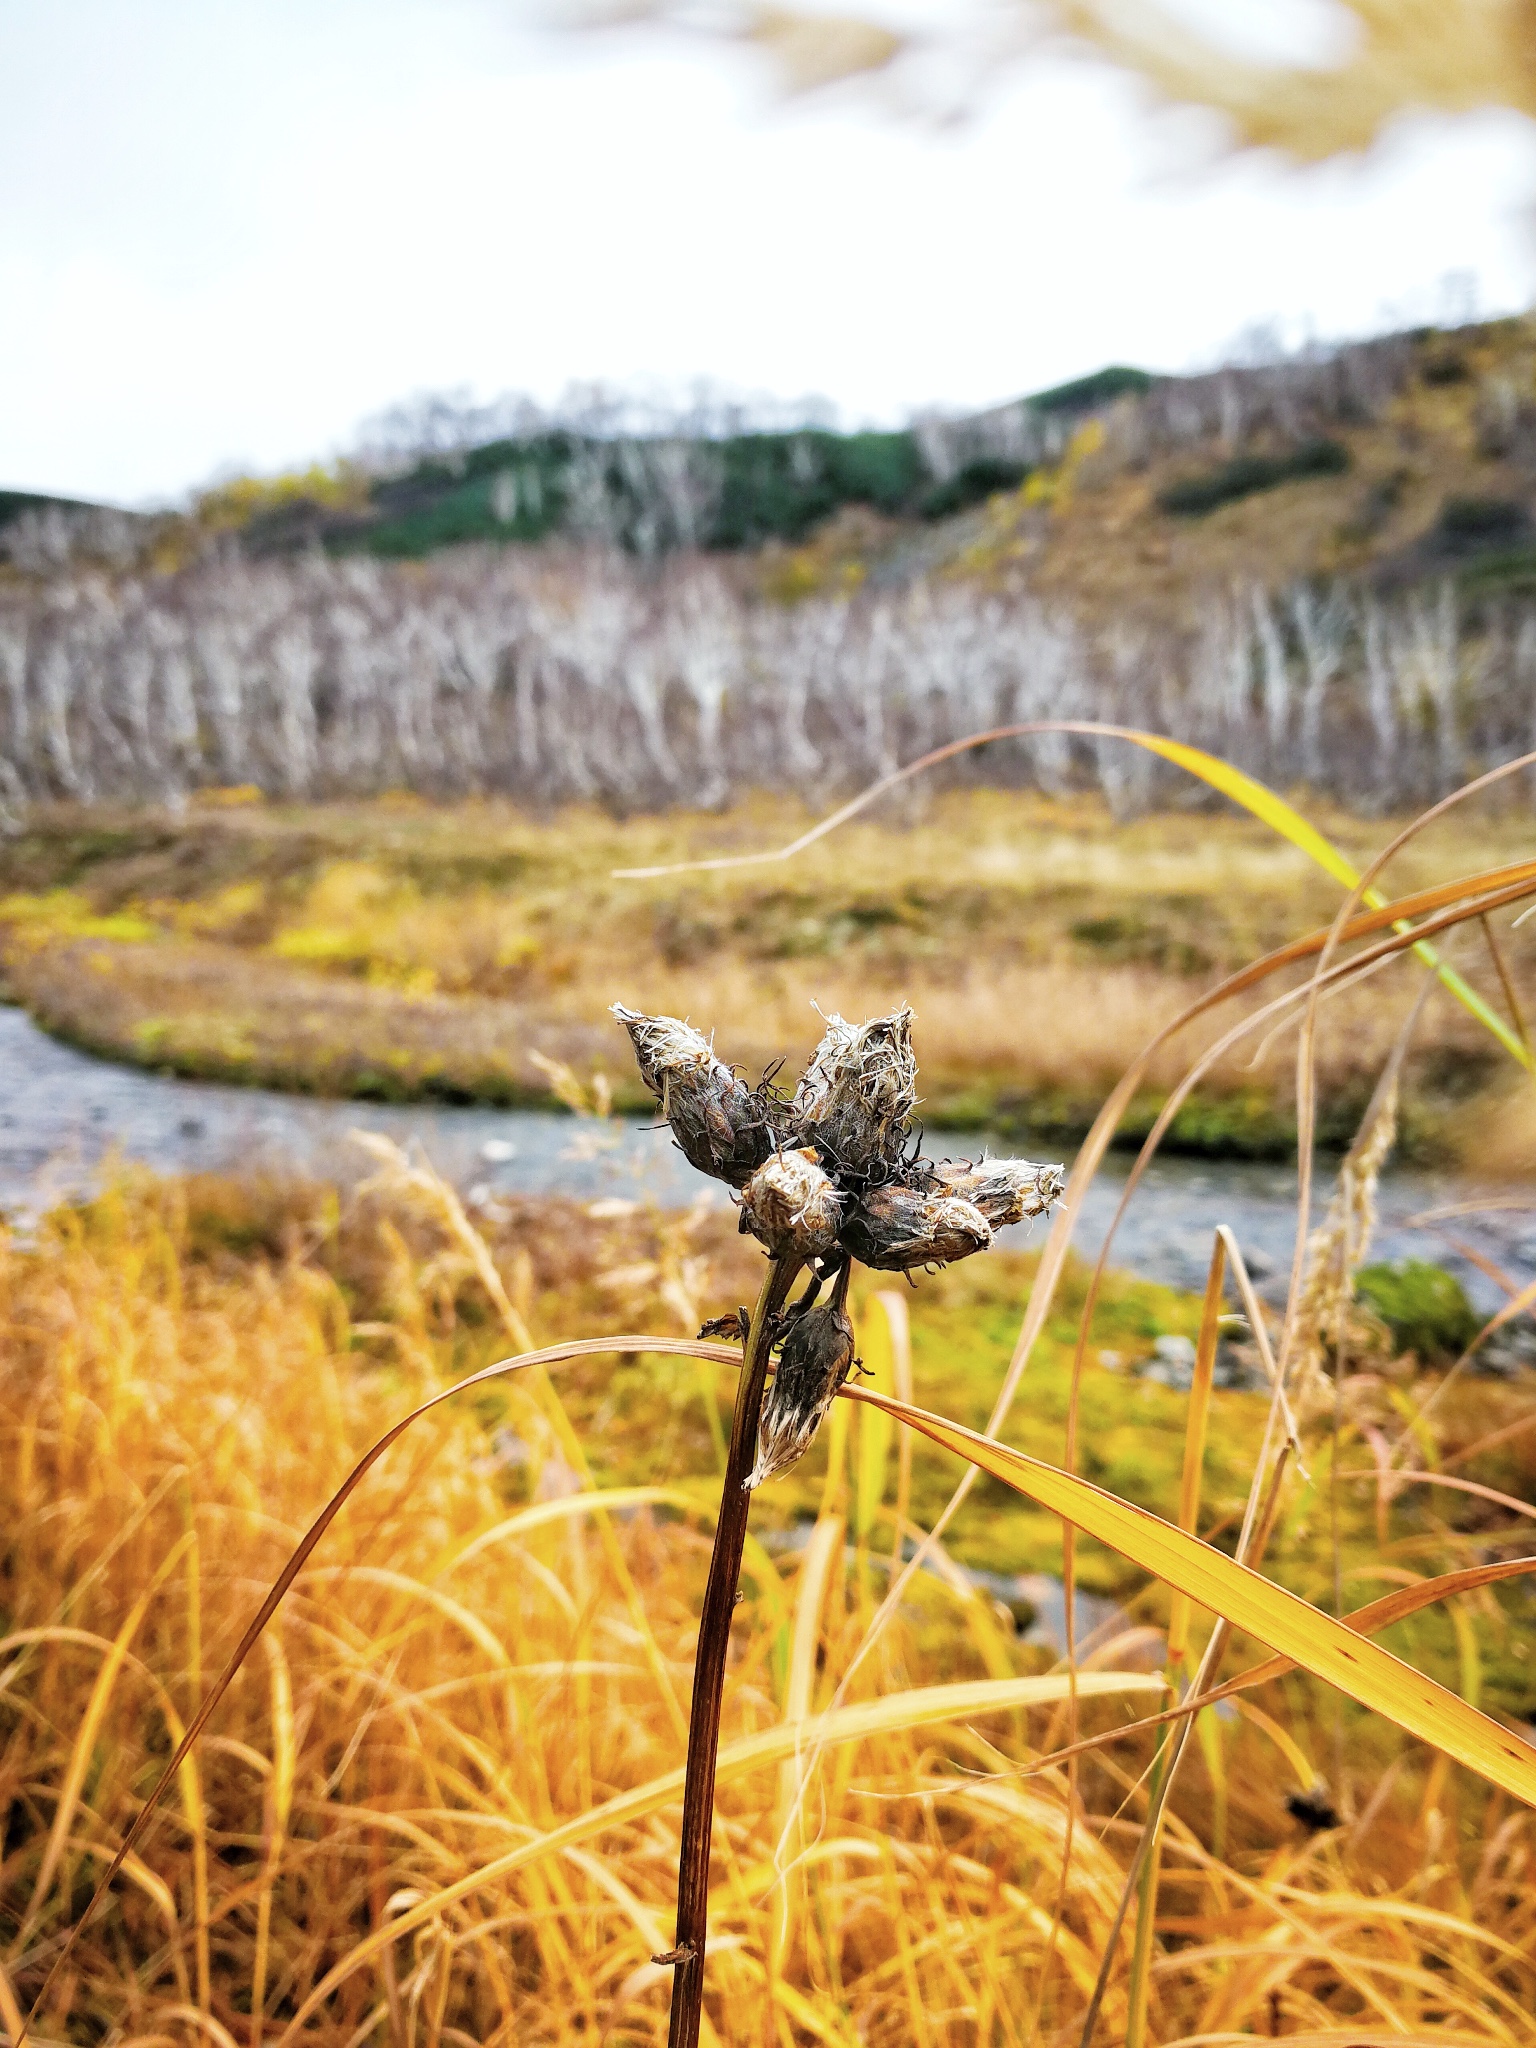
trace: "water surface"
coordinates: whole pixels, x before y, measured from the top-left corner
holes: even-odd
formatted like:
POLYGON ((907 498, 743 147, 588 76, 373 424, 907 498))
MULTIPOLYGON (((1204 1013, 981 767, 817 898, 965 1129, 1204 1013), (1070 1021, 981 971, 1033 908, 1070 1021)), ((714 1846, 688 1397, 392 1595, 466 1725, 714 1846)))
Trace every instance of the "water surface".
MULTIPOLYGON (((269 1171, 350 1183, 373 1165, 348 1135, 362 1127, 421 1150, 446 1177, 486 1198, 552 1193, 581 1200, 623 1199, 681 1208, 706 1191, 724 1207, 728 1194, 690 1169, 664 1131, 634 1120, 596 1126, 556 1112, 333 1101, 168 1077, 99 1060, 50 1039, 19 1009, 0 1006, 0 1208, 22 1218, 63 1197, 90 1191, 116 1156, 166 1172, 269 1171)), ((1202 1286, 1216 1224, 1233 1227, 1263 1291, 1272 1298, 1284 1292, 1294 1241, 1295 1170, 1284 1165, 1169 1159, 1156 1164, 1135 1196, 1115 1243, 1114 1264, 1185 1289, 1202 1286)), ((1383 1180, 1373 1258, 1429 1257, 1453 1267, 1485 1313, 1504 1297, 1470 1253, 1509 1272, 1536 1270, 1536 1187, 1507 1196, 1509 1208, 1435 1222, 1435 1212, 1477 1197, 1475 1186, 1459 1175, 1398 1173, 1383 1180)), ((1082 1251, 1096 1254, 1123 1187, 1128 1160, 1115 1154, 1090 1192, 1075 1238, 1082 1251)), ((928 1149, 941 1156, 973 1157, 985 1142, 974 1134, 928 1132, 928 1149)), ((1043 1224, 1003 1233, 1006 1242, 1039 1242, 1043 1224)), ((1325 1201, 1329 1182, 1322 1174, 1317 1199, 1325 1201)))

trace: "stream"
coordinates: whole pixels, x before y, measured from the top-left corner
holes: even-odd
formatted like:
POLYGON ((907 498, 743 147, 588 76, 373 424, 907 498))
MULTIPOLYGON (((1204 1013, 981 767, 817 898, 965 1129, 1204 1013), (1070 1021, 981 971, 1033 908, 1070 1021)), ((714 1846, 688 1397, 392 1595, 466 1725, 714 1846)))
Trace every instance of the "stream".
MULTIPOLYGON (((47 1037, 21 1010, 0 1005, 0 1210, 22 1228, 53 1202, 90 1192, 119 1159, 163 1172, 267 1172, 351 1183, 374 1165, 348 1134, 366 1128, 419 1151, 478 1204, 547 1192, 584 1201, 625 1200, 678 1209, 706 1194, 724 1208, 728 1192, 690 1169, 662 1129, 625 1119, 600 1124, 553 1112, 335 1101, 175 1079, 98 1060, 47 1037)), ((1233 1228, 1262 1295, 1283 1301, 1294 1242, 1295 1170, 1285 1165, 1172 1158, 1150 1169, 1117 1234, 1114 1265, 1186 1290, 1203 1286, 1216 1224, 1233 1228)), ((1430 1258, 1455 1270, 1479 1310, 1491 1313, 1505 1298, 1479 1260, 1526 1278, 1536 1269, 1536 1187, 1502 1191, 1503 1207, 1449 1218, 1439 1213, 1477 1199, 1480 1191, 1464 1177, 1403 1172, 1383 1178, 1373 1259, 1430 1258)), ((1018 1617, 1024 1638, 1062 1648, 1064 1615, 1058 1579, 967 1571, 965 1577, 1018 1617)), ((1079 1250, 1095 1256, 1123 1189, 1129 1157, 1115 1153, 1090 1189, 1074 1238, 1079 1250)), ((1080 1594, 1079 1631, 1115 1631, 1119 1614, 1113 1602, 1080 1594)), ((939 1156, 976 1156, 985 1141, 975 1136, 930 1131, 926 1148, 939 1156)), ((1004 1242, 1040 1241, 1044 1224, 1002 1232, 1004 1242)), ((1315 1193, 1319 1214, 1332 1182, 1323 1170, 1315 1193)), ((788 1532, 789 1548, 807 1532, 788 1532)))
MULTIPOLYGON (((679 1209, 707 1190, 724 1206, 728 1192, 689 1169, 664 1130, 624 1119, 601 1125, 550 1111, 336 1101, 171 1078, 96 1059, 49 1038, 20 1009, 0 1006, 0 1208, 21 1223, 59 1199, 90 1192, 116 1157, 166 1172, 273 1172, 351 1183, 373 1164, 348 1136, 361 1127, 422 1151, 440 1171, 479 1201, 549 1192, 581 1200, 635 1200, 679 1209)), ((1283 1299, 1294 1242, 1295 1170, 1283 1164, 1169 1158, 1154 1164, 1117 1233, 1113 1264, 1183 1289, 1203 1287, 1215 1225, 1233 1228, 1262 1294, 1283 1299)), ((1508 1207, 1450 1219, 1437 1214, 1483 1193, 1462 1175, 1401 1172, 1383 1178, 1372 1259, 1430 1258, 1455 1270, 1479 1310, 1491 1313, 1504 1297, 1476 1260, 1527 1276, 1536 1266, 1536 1187, 1503 1191, 1508 1207)), ((1080 1251, 1096 1254, 1123 1187, 1130 1158, 1114 1153, 1090 1190, 1074 1239, 1080 1251)), ((932 1130, 925 1147, 938 1156, 976 1156, 983 1138, 932 1130)), ((1043 1224, 1001 1233, 1005 1242, 1039 1241, 1043 1224)), ((1323 1169, 1314 1197, 1319 1214, 1331 1183, 1323 1169)))

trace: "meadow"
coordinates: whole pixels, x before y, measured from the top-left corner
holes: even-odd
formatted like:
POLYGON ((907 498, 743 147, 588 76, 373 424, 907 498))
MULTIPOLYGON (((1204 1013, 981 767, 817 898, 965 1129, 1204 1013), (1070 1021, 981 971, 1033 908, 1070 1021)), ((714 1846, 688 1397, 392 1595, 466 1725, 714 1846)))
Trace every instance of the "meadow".
MULTIPOLYGON (((1255 820, 1211 809, 1165 809, 1116 825, 1100 800, 981 789, 902 794, 788 864, 638 881, 614 879, 613 869, 770 848, 800 832, 810 814, 790 800, 757 795, 722 813, 677 811, 619 819, 589 806, 543 812, 492 800, 437 805, 406 796, 346 805, 195 801, 180 812, 39 807, 0 846, 0 958, 9 994, 58 1035, 113 1057, 172 1072, 364 1098, 515 1102, 553 1100, 549 1060, 607 1080, 625 1106, 644 1105, 607 1007, 617 995, 646 1009, 721 1019, 720 1050, 751 1072, 808 1049, 821 1030, 814 1005, 855 1015, 905 998, 921 1015, 925 1118, 944 1127, 1026 1131, 1042 1144, 1070 1145, 1147 1038, 1227 971, 1332 919, 1339 887, 1255 820)), ((1484 1174, 1521 1170, 1536 1140, 1527 1091, 1512 1088, 1506 1058, 1455 1002, 1437 998, 1417 1026, 1406 1071, 1402 1141, 1410 1157, 1459 1157, 1484 1174)), ((1295 1145, 1293 1054, 1283 1039, 1223 1055, 1174 1119, 1169 1145, 1219 1155, 1282 1156, 1295 1145)), ((1322 1136, 1348 1142, 1412 997, 1397 971, 1336 998, 1319 1047, 1322 1136)), ((1529 850, 1524 819, 1461 808, 1407 846, 1387 877, 1395 894, 1517 859, 1529 850)), ((1536 999, 1530 944, 1500 938, 1497 958, 1475 924, 1445 944, 1494 1005, 1536 999)), ((1122 1128, 1144 1134, 1192 1055, 1216 1036, 1199 1023, 1155 1057, 1122 1128)), ((1320 809, 1317 820, 1357 863, 1392 837, 1393 823, 1320 809)))
MULTIPOLYGON (((663 2038, 686 1704, 732 1373, 634 1349, 492 1384, 432 1412, 377 1465, 317 1550, 47 1996, 36 2040, 635 2044, 663 2038)), ((512 1347, 600 1329, 692 1334, 700 1310, 748 1296, 762 1261, 722 1219, 529 1206, 472 1235, 438 1191, 384 1158, 376 1183, 343 1209, 324 1188, 132 1179, 0 1246, 0 1507, 5 1517, 0 2019, 13 2038, 112 1849, 296 1537, 363 1447, 405 1410, 512 1347)), ((1083 1578, 1116 1596, 1123 1618, 1079 1644, 1076 1721, 1083 1738, 1128 1731, 1069 1764, 1063 1667, 949 1560, 1060 1568, 1060 1525, 987 1484, 854 1671, 902 1533, 929 1523, 956 1470, 921 1438, 842 1405, 806 1465, 762 1495, 749 1546, 723 1727, 704 2040, 955 2045, 1077 2039, 1146 1809, 1165 1652, 1168 1594, 1125 1558, 1084 1546, 1083 1578)), ((1535 1822, 1521 1804, 1295 1671, 1204 1711, 1168 1811, 1146 2009, 1152 2039, 1527 2042, 1536 2037, 1535 1822)), ((1348 1381, 1341 1427, 1307 1424, 1308 1476, 1288 1475, 1265 1570, 1328 1609, 1525 1549, 1536 1451, 1528 1385, 1472 1379, 1429 1408, 1443 1374, 1384 1346, 1377 1331, 1348 1381), (1379 1458, 1408 1440, 1415 1454, 1385 1483, 1379 1458)), ((1126 1372, 1160 1334, 1194 1331, 1199 1303, 1115 1281, 1099 1306, 1082 1394, 1084 1470, 1173 1516, 1189 1397, 1126 1372)), ((922 1406, 979 1422, 1001 1380, 1035 1258, 995 1255, 912 1292, 911 1392, 922 1406)), ((1513 1727, 1533 1708, 1527 1578, 1428 1608, 1381 1639, 1513 1727)), ((1082 1271, 1070 1272, 1005 1436, 1060 1460, 1082 1271)), ((1199 1526, 1231 1547, 1268 1401, 1217 1391, 1199 1526)), ((1125 2037, 1130 1929, 1115 1944, 1100 2039, 1125 2037)), ((857 1305, 867 1350, 880 1309, 873 1275, 857 1305)), ((1225 1670, 1263 1656, 1237 1636, 1225 1670)))
MULTIPOLYGON (((1529 948, 1509 921, 1534 885, 1519 818, 1462 805, 1414 834, 1316 982, 1317 1018, 1298 999, 1340 892, 1258 823, 1189 809, 1111 827, 1090 801, 979 791, 908 797, 782 865, 615 875, 773 846, 804 821, 783 801, 640 820, 400 799, 322 809, 223 799, 170 814, 35 811, 5 845, 10 988, 61 1033, 147 1063, 372 1094, 551 1095, 589 1120, 643 1099, 600 1012, 613 996, 721 1022, 721 1053, 798 1069, 823 1009, 915 1001, 924 1114, 1088 1135, 1039 1247, 900 1282, 861 1271, 850 1296, 863 1362, 803 1463, 753 1496, 738 1605, 729 1538, 775 1324, 798 1259, 777 1248, 743 1350, 693 1334, 755 1295, 764 1265, 723 1204, 671 1215, 621 1201, 463 1204, 424 1164, 373 1138, 374 1175, 357 1189, 125 1177, 0 1248, 3 1596, 0 2024, 46 2042, 649 2042, 683 2042, 1206 2044, 1275 2035, 1331 2044, 1536 2042, 1529 1613, 1533 1372, 1483 1339, 1529 1313, 1531 1284, 1489 1268, 1507 1303, 1493 1324, 1435 1336, 1364 1273, 1376 1181, 1398 1142, 1530 1179, 1529 948), (1071 1219, 1117 1120, 1215 1151, 1351 1139, 1281 1320, 1260 1302, 1218 1214, 1203 1302, 1072 1262, 1071 1219), (716 1796, 689 1812, 682 1759, 717 1702, 723 1679, 716 1796), (1154 1035, 1241 967, 1234 1003, 1180 1042, 1154 1035), (1064 1586, 1065 1643, 1038 1632, 1018 1575, 1064 1586), (1089 1631, 1078 1591, 1111 1603, 1089 1631)), ((1322 818, 1362 866, 1389 828, 1322 818)), ((1260 791, 1251 801, 1304 846, 1309 829, 1260 791)))

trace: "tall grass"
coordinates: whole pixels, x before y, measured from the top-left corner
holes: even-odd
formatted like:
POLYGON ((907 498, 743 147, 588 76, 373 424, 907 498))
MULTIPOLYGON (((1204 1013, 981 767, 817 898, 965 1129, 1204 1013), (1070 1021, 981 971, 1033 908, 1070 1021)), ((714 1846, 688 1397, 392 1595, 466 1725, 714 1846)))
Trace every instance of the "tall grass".
MULTIPOLYGON (((501 1330, 518 1346, 564 1334, 573 1300, 542 1291, 534 1257, 572 1259, 558 1223, 493 1249, 442 1185, 387 1153, 361 1213, 250 1221, 234 1202, 195 1230, 176 1191, 128 1187, 4 1250, 0 1424, 10 1445, 1 1705, 10 1802, 0 1884, 9 1925, 0 2018, 14 2037, 34 1996, 42 2038, 552 2041, 659 2039, 672 1936, 683 1734, 711 1496, 655 1454, 661 1436, 633 1388, 664 1351, 723 1366, 731 1351, 634 1331, 535 1354, 600 1386, 594 1350, 625 1353, 630 1397, 574 1426, 543 1371, 475 1381, 474 1400, 437 1401, 501 1330), (304 1564, 256 1659, 235 1671, 202 1744, 164 1767, 223 1658, 300 1533, 370 1440, 385 1447, 304 1564), (590 1475, 604 1434, 632 1428, 647 1483, 605 1490, 590 1475), (91 1884, 163 1775, 170 1793, 90 1917, 91 1884)), ((953 2044, 1102 2036, 1176 2043, 1282 2033, 1353 2044, 1387 2037, 1533 2041, 1532 1749, 1506 1705, 1530 1703, 1525 1644, 1505 1631, 1530 1575, 1526 1392, 1492 1416, 1460 1372, 1428 1383, 1348 1313, 1326 1331, 1332 1405, 1302 1401, 1299 1284, 1285 1325, 1272 1331, 1229 1237, 1222 1248, 1272 1391, 1239 1508, 1204 1506, 1205 1446, 1237 1412, 1212 1386, 1222 1262, 1203 1310, 1183 1474, 1153 1516, 1074 1472, 1099 1276, 1087 1290, 1059 1460, 999 1442, 1024 1370, 1059 1309, 1072 1212, 1138 1081, 1133 1069, 1102 1111, 1043 1252, 985 1436, 926 1409, 899 1318, 867 1298, 862 1312, 878 1382, 837 1407, 808 1543, 788 1569, 750 1539, 719 1754, 705 2039, 953 2044), (1120 1623, 1048 1667, 946 1561, 941 1536, 978 1472, 1062 1517, 1153 1575, 1120 1623), (968 1475, 949 1508, 913 1527, 914 1443, 894 1423, 960 1455, 968 1475), (938 1573, 901 1568, 910 1535, 938 1573)), ((1299 1020, 1302 1129, 1314 1108, 1313 1033, 1334 989, 1536 885, 1484 875, 1361 913, 1373 865, 1326 934, 1258 963, 1228 994, 1308 958, 1313 979, 1275 1000, 1271 1025, 1299 1020)), ((594 1280, 693 1310, 675 1238, 665 1255, 594 1280)))
MULTIPOLYGON (((618 1496, 620 1544, 671 1687, 668 1699, 593 1526, 594 1501, 559 1458, 538 1405, 509 1390, 490 1410, 441 1408, 395 1449, 335 1525, 38 2018, 39 2039, 277 2039, 316 1984, 377 1941, 302 2028, 310 2040, 641 2041, 661 2038, 678 1842, 680 1728, 710 1516, 682 1472, 618 1496), (396 1919, 462 1885, 399 1943, 378 1940, 396 1919), (535 1463, 508 1465, 513 1430, 535 1463)), ((275 1226, 239 1196, 140 1184, 48 1221, 35 1245, 4 1250, 5 1744, 6 2027, 12 2032, 110 1849, 301 1525, 367 1439, 458 1369, 478 1289, 415 1218, 382 1206, 338 1263, 323 1209, 275 1226)), ((1050 1677, 979 1602, 929 1577, 865 1663, 786 1863, 784 1821, 805 1769, 805 1715, 826 1705, 856 1652, 885 1579, 900 1459, 867 1450, 861 1413, 825 1473, 821 1518, 798 1561, 750 1550, 728 1696, 712 1894, 711 2024, 722 2041, 1024 2041, 1037 2000, 1044 2039, 1081 2019, 1143 1812, 1150 1733, 1093 1753, 1072 1799, 1059 1765, 1060 1707, 1027 1704, 1050 1677), (1056 1909, 1067 1813, 1076 1835, 1064 1911, 1056 1909)), ((1164 1853, 1161 1938, 1152 1973, 1154 2036, 1435 2026, 1488 2042, 1531 2039, 1531 1818, 1468 1775, 1351 1722, 1348 1767, 1332 1776, 1334 1708, 1318 1688, 1291 1678, 1202 1729, 1202 1757, 1177 1788, 1164 1853), (1347 1823, 1310 1837, 1284 1813, 1283 1791, 1324 1768, 1347 1823)), ((1081 1646, 1084 1733, 1156 1711, 1158 1642, 1133 1615, 1121 1637, 1081 1646)), ((1499 1541, 1495 1528, 1464 1534, 1394 1502, 1388 1552, 1365 1572, 1404 1576, 1499 1541)), ((537 1241, 536 1302, 558 1276, 559 1247, 537 1241)), ((1118 1972, 1104 2019, 1110 2038, 1126 2011, 1118 1972)), ((1468 1655, 1497 1641, 1486 1608, 1468 1655)))

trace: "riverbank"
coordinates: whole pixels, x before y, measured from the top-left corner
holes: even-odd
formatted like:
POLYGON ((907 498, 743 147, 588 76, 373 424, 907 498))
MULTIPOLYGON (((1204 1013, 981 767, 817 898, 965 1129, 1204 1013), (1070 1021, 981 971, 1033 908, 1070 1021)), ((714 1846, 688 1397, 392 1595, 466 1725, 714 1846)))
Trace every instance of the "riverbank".
MULTIPOLYGON (((0 1211, 34 1219, 54 1200, 92 1196, 127 1162, 167 1175, 259 1177, 331 1182, 345 1195, 373 1170, 351 1134, 365 1128, 426 1159, 464 1195, 477 1215, 533 1200, 618 1201, 676 1215, 706 1197, 724 1212, 725 1192, 692 1170, 653 1117, 593 1119, 553 1109, 354 1102, 172 1078, 81 1054, 41 1033, 21 1011, 0 1006, 0 1211)), ((1283 1302, 1295 1244, 1295 1164, 1165 1157, 1155 1161, 1116 1232, 1113 1263, 1126 1272, 1184 1292, 1202 1287, 1217 1223, 1233 1230, 1264 1299, 1283 1302)), ((1435 1261, 1450 1270, 1481 1313, 1491 1313, 1505 1298, 1490 1274, 1536 1271, 1536 1172, 1505 1188, 1443 1166, 1433 1171, 1394 1168, 1378 1184, 1372 1260, 1435 1261)), ((1130 1159, 1123 1151, 1106 1162, 1085 1195, 1074 1242, 1083 1257, 1095 1258, 1120 1200, 1130 1159)), ((1002 1134, 968 1134, 932 1125, 925 1140, 940 1157, 1006 1148, 1002 1134)), ((1038 1243, 1043 1225, 1005 1232, 1004 1242, 1017 1249, 1038 1243)), ((1314 1193, 1320 1209, 1331 1190, 1331 1174, 1323 1166, 1314 1193)))
MULTIPOLYGON (((321 1505, 383 1430, 524 1340, 632 1331, 632 1349, 481 1386, 421 1416, 329 1526, 180 1781, 173 1813, 83 1936, 46 2032, 85 2016, 97 2032, 133 1999, 185 2015, 201 1953, 213 2029, 236 2035, 255 2006, 277 2031, 328 1961, 397 1928, 410 1900, 472 1902, 464 1940, 516 1976, 512 2027, 571 2011, 597 1976, 602 2014, 645 2015, 675 1890, 686 1707, 734 1372, 643 1348, 751 1292, 762 1262, 721 1216, 694 1221, 539 1201, 487 1220, 484 1247, 507 1301, 500 1313, 444 1213, 398 1180, 350 1203, 288 1181, 130 1179, 0 1248, 0 1426, 17 1452, 0 1463, 12 1656, 3 1720, 15 1779, 0 1904, 21 1925, 91 1732, 88 1802, 9 1979, 25 2010, 94 1874, 78 1845, 120 1839, 195 1701, 321 1505), (595 1930, 581 1945, 550 1935, 562 1919, 595 1930)), ((815 1787, 814 1824, 847 1867, 880 1875, 847 1979, 883 2020, 898 1965, 1002 1917, 1001 1970, 1031 1969, 1050 1934, 1067 1813, 1086 1842, 1061 1943, 1086 1996, 1130 1852, 1117 1818, 1154 1756, 1149 1731, 1123 1724, 1160 1706, 1168 1591, 1127 1561, 1080 1540, 1079 1575, 1124 1616, 1085 1642, 1102 1607, 1079 1607, 1079 1732, 1119 1738, 1083 1761, 1075 1788, 1039 1763, 1068 1738, 1057 1649, 953 1566, 918 1575, 872 1642, 890 1559, 951 1493, 959 1465, 842 1404, 801 1468, 755 1495, 726 1702, 721 1834, 745 1873, 773 1873, 789 1767, 815 1787), (815 1779, 807 1731, 843 1688, 846 1715, 815 1779), (888 1924, 908 1946, 869 1960, 888 1924)), ((1303 1942, 1362 1980, 1384 1968, 1473 2013, 1490 1980, 1459 1961, 1475 1935, 1517 1959, 1526 1837, 1503 1796, 1295 1670, 1205 1721, 1172 1796, 1170 1831, 1223 1886, 1220 1955, 1185 1945, 1188 2025, 1230 1986, 1234 1939, 1268 1959, 1303 1942), (1383 1912, 1339 1912, 1340 1841, 1352 1890, 1383 1912), (1254 1869, 1285 1877, 1274 1908, 1251 1882, 1254 1869)), ((1316 1418, 1278 1494, 1264 1571, 1325 1609, 1528 1548, 1521 1525, 1454 1485, 1459 1478, 1526 1500, 1536 1476, 1529 1389, 1462 1376, 1443 1401, 1412 1362, 1355 1358, 1338 1435, 1316 1418), (1419 1452, 1383 1488, 1373 1446, 1409 1443, 1419 1452)), ((1079 1463, 1096 1481, 1169 1517, 1178 1501, 1188 1397, 1124 1367, 1197 1320, 1189 1296, 1114 1282, 1103 1300, 1081 1389, 1079 1463)), ((906 1290, 917 1402, 975 1422, 1000 1387, 1034 1262, 997 1252, 906 1290)), ((1383 1643, 1515 1728, 1534 1705, 1527 1579, 1402 1619, 1383 1643)), ((1060 1524, 984 1479, 947 1533, 948 1554, 995 1575, 1060 1570, 1060 1524)), ((1235 1542, 1267 1403, 1222 1385, 1214 1396, 1198 1528, 1218 1548, 1235 1542)), ((1062 1456, 1081 1270, 1068 1273, 1006 1431, 1041 1458, 1062 1456)), ((327 2010, 335 2041, 389 2013, 361 1969, 327 2010)), ((464 2039, 491 2040, 498 2010, 461 1965, 451 1985, 464 2039)), ((813 2014, 822 1986, 795 1962, 774 1994, 813 2014)), ((402 2011, 444 1946, 403 1950, 402 2011)), ((770 1926, 754 1898, 729 1921, 767 1954, 770 1926)), ((1222 1678, 1268 1654, 1238 1630, 1222 1678)), ((1526 2011, 1533 1977, 1522 1963, 1501 1996, 1526 2011)), ((866 1347, 877 1315, 864 1280, 855 1299, 866 1347)), ((1236 2014, 1263 2030, 1265 1983, 1236 2014)))
MULTIPOLYGON (((781 845, 807 822, 799 806, 759 797, 730 812, 618 821, 585 809, 538 817, 503 804, 202 805, 180 815, 42 810, 0 847, 0 960, 8 994, 57 1037, 113 1059, 196 1078, 363 1100, 545 1105, 557 1098, 550 1065, 608 1079, 621 1106, 643 1107, 606 1009, 614 998, 715 1023, 720 1051, 750 1071, 807 1052, 820 1027, 812 1005, 861 1012, 904 998, 916 1008, 929 1118, 951 1129, 1000 1130, 1067 1145, 1147 1039, 1219 976, 1332 916, 1339 887, 1253 820, 1223 813, 1168 813, 1117 826, 1097 803, 978 790, 946 792, 877 823, 859 823, 787 864, 634 882, 614 879, 613 868, 781 845)), ((1456 1004, 1437 999, 1424 1016, 1409 1065, 1403 1123, 1406 1154, 1431 1159, 1521 1142, 1498 1105, 1508 1062, 1456 1004)), ((1219 1060, 1169 1132, 1170 1148, 1212 1157, 1282 1158, 1294 1142, 1291 1042, 1283 1037, 1254 1055, 1251 1042, 1219 1060)), ((1406 966, 1331 1004, 1320 1046, 1322 1139, 1346 1143, 1414 991, 1406 966)), ((1529 828, 1513 818, 1462 820, 1409 849, 1388 878, 1401 891, 1527 851, 1529 828)), ((1143 1135, 1193 1055, 1217 1036, 1205 1023, 1154 1062, 1123 1129, 1143 1135)), ((1341 817, 1322 821, 1353 858, 1366 859, 1391 828, 1341 817)), ((1536 1004, 1536 953, 1517 935, 1508 959, 1522 1001, 1536 1004)), ((1496 971, 1466 942, 1467 971, 1502 1002, 1496 971)))

